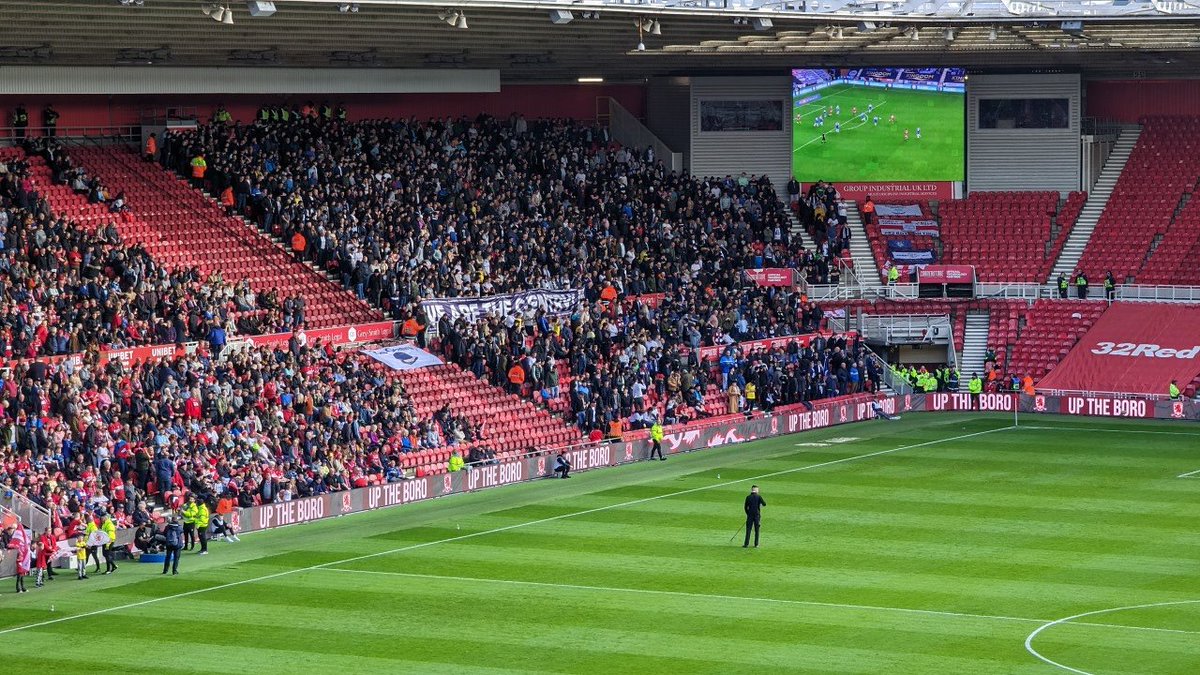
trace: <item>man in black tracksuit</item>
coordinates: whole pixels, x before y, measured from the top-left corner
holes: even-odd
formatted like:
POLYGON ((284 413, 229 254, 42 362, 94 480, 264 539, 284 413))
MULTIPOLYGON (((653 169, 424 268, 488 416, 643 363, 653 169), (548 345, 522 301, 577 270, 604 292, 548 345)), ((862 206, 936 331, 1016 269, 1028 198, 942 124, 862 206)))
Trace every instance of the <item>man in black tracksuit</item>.
POLYGON ((766 506, 766 503, 759 493, 759 487, 756 485, 752 485, 751 492, 745 499, 744 509, 746 514, 745 537, 745 541, 743 547, 748 547, 750 543, 751 528, 753 528, 754 538, 754 546, 759 547, 759 540, 761 513, 761 509, 766 506))

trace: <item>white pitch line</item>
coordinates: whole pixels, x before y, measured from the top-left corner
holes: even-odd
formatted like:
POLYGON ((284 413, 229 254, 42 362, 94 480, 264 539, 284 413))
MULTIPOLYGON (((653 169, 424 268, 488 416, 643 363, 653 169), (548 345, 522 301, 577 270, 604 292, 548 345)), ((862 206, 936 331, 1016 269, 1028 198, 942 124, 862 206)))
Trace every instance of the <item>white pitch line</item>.
MULTIPOLYGON (((1090 625, 1083 623, 1076 623, 1076 619, 1128 610, 1162 607, 1200 603, 1200 600, 1183 600, 1135 605, 1090 611, 1048 622, 1034 630, 1026 639, 1024 644, 1028 653, 1049 665, 1081 675, 1093 675, 1092 673, 1054 661, 1044 656, 1032 647, 1032 643, 1039 634, 1048 629, 1058 625, 1068 624, 1079 625, 1090 625)), ((1169 629, 1158 629, 1165 631, 1188 633, 1190 631, 1176 631, 1169 629)))
POLYGON ((1046 425, 1042 426, 1030 425, 1023 425, 1019 428, 1026 429, 1076 431, 1102 433, 1120 433, 1139 434, 1162 435, 1187 436, 1200 436, 1200 432, 1165 431, 1147 430, 1113 429, 1108 428, 1086 427, 1077 427, 1046 425))
POLYGON ((1197 470, 1181 474, 1176 478, 1184 478, 1194 476, 1200 473, 1200 469, 1197 470))
POLYGON ((857 93, 857 89, 849 85, 843 85, 844 88, 827 96, 823 96, 817 101, 813 101, 802 104, 801 108, 802 110, 809 106, 814 106, 821 110, 825 110, 828 106, 822 102, 849 93, 857 93))
POLYGON ((975 619, 1032 623, 1045 623, 1047 620, 1028 618, 909 608, 825 602, 759 597, 620 587, 614 587, 488 578, 481 578, 372 570, 365 570, 335 567, 325 567, 324 571, 374 575, 381 575, 460 582, 485 583, 601 592, 641 594, 689 598, 794 605, 828 608, 892 612, 975 619))
MULTIPOLYGON (((1043 619, 911 608, 759 597, 620 587, 613 587, 477 577, 471 577, 329 567, 323 567, 322 571, 389 576, 472 583, 486 583, 587 591, 642 594, 702 599, 742 601, 758 603, 795 605, 838 609, 889 612, 987 620, 1046 624, 1052 622, 1043 619)), ((1200 631, 1185 630, 1103 623, 1062 621, 1072 625, 1142 631, 1200 635, 1200 631)))
POLYGON ((1015 428, 1007 426, 958 436, 940 439, 813 464, 679 491, 535 520, 447 538, 400 547, 384 551, 352 557, 218 585, 107 608, 4 629, 0 629, 0 635, 52 625, 72 620, 135 608, 166 601, 273 579, 293 574, 326 568, 372 558, 426 548, 435 545, 455 542, 536 525, 645 503, 672 497, 790 474, 942 443, 965 439, 1015 428))

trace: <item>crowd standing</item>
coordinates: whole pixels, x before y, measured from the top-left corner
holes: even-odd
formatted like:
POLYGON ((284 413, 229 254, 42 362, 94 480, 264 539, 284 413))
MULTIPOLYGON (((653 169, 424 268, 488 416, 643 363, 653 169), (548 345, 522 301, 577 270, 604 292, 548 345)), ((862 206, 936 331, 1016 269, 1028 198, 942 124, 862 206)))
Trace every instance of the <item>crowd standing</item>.
MULTIPOLYGON (((242 126, 225 116, 198 131, 165 137, 160 158, 184 172, 203 161, 205 187, 232 196, 228 205, 289 242, 296 255, 336 273, 347 287, 408 325, 426 326, 418 304, 425 298, 485 295, 537 288, 582 288, 585 302, 572 315, 437 322, 431 347, 485 379, 565 413, 586 433, 621 425, 648 428, 723 412, 739 412, 873 389, 879 380, 858 342, 835 338, 746 353, 737 342, 818 331, 822 312, 794 289, 753 285, 742 274, 748 268, 789 267, 809 276, 826 274, 835 249, 807 251, 789 236, 787 214, 767 179, 753 176, 700 179, 670 172, 652 155, 612 144, 604 129, 560 120, 385 120, 356 123, 318 113, 242 126), (729 407, 705 400, 713 385, 729 407), (702 361, 700 351, 714 346, 721 356, 702 361)), ((84 352, 78 361, 16 363, 0 377, 0 484, 52 510, 51 538, 84 539, 80 555, 117 571, 107 550, 87 544, 89 534, 108 528, 134 528, 137 548, 175 552, 207 550, 207 533, 234 539, 227 517, 234 509, 404 479, 403 453, 467 444, 450 462, 494 461, 482 427, 447 406, 420 420, 399 381, 372 363, 303 338, 303 300, 251 292, 245 283, 160 268, 144 251, 121 241, 119 218, 91 232, 55 215, 29 179, 29 165, 12 160, 0 172, 5 355, 11 358, 84 352), (266 328, 295 331, 287 348, 247 348, 218 355, 212 333, 266 328), (97 348, 180 342, 199 340, 197 351, 133 364, 102 360, 97 348), (151 497, 178 514, 180 522, 159 523, 149 509, 151 497)), ((49 140, 35 148, 58 181, 121 210, 128 205, 49 140)))

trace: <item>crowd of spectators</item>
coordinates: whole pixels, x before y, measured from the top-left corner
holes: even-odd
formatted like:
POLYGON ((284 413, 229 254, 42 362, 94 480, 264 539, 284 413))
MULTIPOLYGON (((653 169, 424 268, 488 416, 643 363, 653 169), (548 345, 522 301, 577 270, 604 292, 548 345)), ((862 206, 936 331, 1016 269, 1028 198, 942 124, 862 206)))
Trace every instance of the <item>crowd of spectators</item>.
POLYGON ((653 303, 634 298, 626 302, 593 302, 571 317, 537 316, 533 321, 490 319, 476 323, 443 321, 438 331, 444 356, 492 383, 563 410, 584 433, 607 433, 615 423, 634 429, 660 422, 671 425, 709 416, 714 408, 733 413, 878 389, 880 375, 857 341, 817 338, 807 347, 795 341, 777 349, 744 351, 741 341, 813 333, 821 328, 822 312, 815 304, 800 305, 797 292, 778 290, 745 306, 735 306, 708 316, 694 314, 689 303, 671 294, 653 303), (705 396, 711 383, 729 402, 728 407, 710 405, 705 396), (702 347, 721 346, 719 359, 700 357, 702 347))
POLYGON ((429 419, 418 419, 400 380, 372 360, 294 338, 287 348, 243 348, 216 360, 203 344, 196 352, 129 365, 115 359, 101 365, 95 358, 49 366, 43 363, 18 364, 0 379, 0 489, 20 491, 55 514, 56 524, 66 535, 83 522, 89 508, 105 508, 120 528, 141 525, 146 496, 176 507, 188 493, 215 504, 222 499, 243 507, 404 479, 401 455, 418 450, 471 444, 471 461, 492 459, 478 424, 444 406, 429 419))
MULTIPOLYGON (((805 250, 789 237, 785 209, 767 179, 745 175, 703 180, 669 172, 651 156, 611 144, 603 129, 564 121, 477 120, 344 122, 326 119, 244 126, 217 124, 165 140, 168 162, 206 154, 210 189, 236 191, 235 207, 291 242, 301 238, 298 254, 340 274, 347 287, 404 319, 420 319, 419 300, 540 288, 582 288, 585 300, 572 316, 439 323, 432 347, 493 384, 514 389, 570 416, 582 430, 681 422, 712 414, 711 384, 740 412, 848 393, 872 386, 860 345, 840 339, 741 353, 739 341, 816 332, 822 312, 794 288, 758 287, 743 276, 745 268, 789 267, 811 276, 827 268, 824 253, 805 250), (721 359, 700 360, 701 348, 721 348, 721 359)), ((140 248, 122 244, 118 221, 91 232, 55 216, 28 180, 28 166, 11 161, 0 179, 4 233, 5 318, 24 323, 40 315, 41 331, 13 325, 9 332, 47 336, 33 347, 29 336, 11 356, 85 352, 91 347, 199 340, 197 351, 131 365, 87 352, 81 362, 18 363, 0 377, 0 483, 50 508, 65 535, 86 521, 88 508, 103 507, 120 527, 145 525, 148 495, 177 508, 187 493, 232 506, 285 500, 403 478, 402 454, 423 449, 465 446, 468 461, 494 461, 479 424, 447 407, 419 420, 400 382, 372 362, 305 342, 299 329, 287 348, 209 349, 213 330, 247 330, 229 323, 243 316, 286 330, 303 326, 303 300, 251 292, 245 283, 162 270, 140 248), (46 346, 60 332, 68 343, 46 346)), ((55 181, 88 188, 89 199, 109 200, 102 186, 51 144, 43 155, 55 181)))
POLYGON ((167 137, 164 159, 186 175, 191 157, 204 155, 214 195, 232 186, 235 207, 293 246, 298 254, 337 274, 346 287, 404 320, 421 298, 481 296, 533 288, 580 288, 593 293, 612 283, 625 295, 663 292, 700 283, 733 289, 745 267, 793 267, 805 274, 828 273, 825 258, 791 241, 785 208, 767 179, 744 175, 705 180, 670 171, 650 153, 632 151, 611 142, 605 129, 564 120, 495 119, 383 120, 352 123, 302 116, 291 121, 248 125, 215 124, 167 137))
MULTIPOLYGON (((91 349, 114 349, 147 344, 165 344, 208 339, 216 329, 227 335, 286 331, 303 323, 304 299, 298 296, 280 298, 276 291, 254 292, 245 279, 230 283, 217 274, 204 276, 194 269, 166 270, 140 246, 123 242, 117 218, 90 229, 52 212, 49 201, 36 189, 28 159, 0 160, 0 359, 76 354, 91 349)), ((105 187, 72 160, 52 139, 27 140, 28 149, 51 168, 52 180, 60 184, 80 183, 83 192, 103 196, 105 187)), ((113 204, 123 200, 119 194, 113 204)))
MULTIPOLYGON (((356 294, 389 310, 395 319, 424 321, 417 306, 423 298, 488 295, 537 288, 582 288, 585 306, 572 317, 494 318, 473 323, 444 321, 435 328, 445 355, 495 385, 531 394, 553 406, 560 400, 583 431, 605 428, 660 401, 667 420, 682 421, 705 414, 704 394, 712 366, 681 355, 708 346, 815 331, 820 325, 820 311, 791 289, 758 287, 742 275, 749 268, 786 267, 813 282, 827 283, 838 271, 828 260, 840 252, 839 240, 808 251, 790 236, 786 207, 765 177, 744 175, 702 179, 670 171, 649 152, 634 151, 611 142, 605 129, 564 120, 493 119, 381 120, 352 123, 301 114, 285 121, 238 125, 219 123, 167 137, 164 161, 187 176, 192 158, 203 156, 212 193, 232 192, 233 207, 290 244, 297 255, 335 273, 356 294)), ((811 398, 826 390, 824 378, 813 373, 795 391, 811 398)), ((778 388, 774 374, 763 390, 778 388)))

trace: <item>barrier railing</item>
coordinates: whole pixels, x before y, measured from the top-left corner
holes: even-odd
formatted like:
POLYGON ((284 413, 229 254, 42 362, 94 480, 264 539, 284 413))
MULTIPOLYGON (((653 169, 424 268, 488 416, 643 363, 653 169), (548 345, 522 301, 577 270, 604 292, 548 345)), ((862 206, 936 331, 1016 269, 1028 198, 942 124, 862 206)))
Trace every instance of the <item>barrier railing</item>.
POLYGON ((949 315, 864 315, 860 319, 859 326, 866 338, 881 338, 888 344, 936 343, 941 345, 952 338, 952 327, 949 315))
POLYGON ((0 506, 16 515, 23 524, 34 532, 40 533, 51 525, 51 516, 50 511, 33 502, 23 495, 15 491, 6 490, 0 493, 0 506))
MULTIPOLYGON (((1116 300, 1131 301, 1187 302, 1200 302, 1200 286, 1150 285, 1122 285, 1116 287, 1115 292, 1116 300)), ((1101 288, 1100 293, 1101 298, 1103 292, 1101 288)))
MULTIPOLYGON (((97 138, 114 138, 126 142, 141 144, 141 129, 140 125, 86 125, 82 126, 55 126, 53 136, 60 139, 97 138)), ((17 127, 0 127, 0 144, 18 144, 20 140, 17 127)), ((25 129, 24 138, 39 138, 48 136, 47 132, 48 128, 43 126, 30 126, 25 129)))
POLYGON ((980 298, 1014 299, 1033 300, 1047 296, 1047 285, 1035 283, 984 283, 976 283, 976 296, 980 298))
POLYGON ((1138 399, 1157 401, 1169 400, 1169 396, 1165 394, 1140 393, 1105 391, 1074 390, 1068 389, 1050 389, 1036 388, 1037 393, 1052 396, 1078 396, 1095 398, 1138 399))

